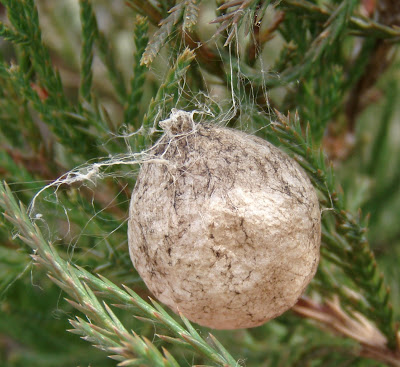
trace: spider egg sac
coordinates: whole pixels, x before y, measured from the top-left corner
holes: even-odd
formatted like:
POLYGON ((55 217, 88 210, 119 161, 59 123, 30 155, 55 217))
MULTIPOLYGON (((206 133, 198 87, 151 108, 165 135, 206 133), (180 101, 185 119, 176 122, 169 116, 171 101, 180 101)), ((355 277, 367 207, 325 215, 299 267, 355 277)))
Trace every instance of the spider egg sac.
POLYGON ((316 193, 308 177, 295 161, 277 148, 262 139, 239 131, 207 124, 195 124, 191 113, 173 110, 170 118, 160 123, 165 133, 150 151, 150 158, 142 164, 131 199, 128 227, 128 238, 130 254, 133 264, 149 289, 157 299, 168 306, 175 312, 180 312, 193 322, 216 329, 232 329, 254 327, 278 316, 293 306, 315 274, 318 265, 321 229, 319 204, 316 193))

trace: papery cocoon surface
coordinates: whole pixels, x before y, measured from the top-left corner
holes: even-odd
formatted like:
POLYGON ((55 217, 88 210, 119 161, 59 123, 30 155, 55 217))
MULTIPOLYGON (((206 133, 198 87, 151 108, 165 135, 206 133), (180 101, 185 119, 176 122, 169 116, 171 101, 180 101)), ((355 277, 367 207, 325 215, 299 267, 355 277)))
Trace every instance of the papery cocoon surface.
POLYGON ((271 144, 261 139, 238 131, 212 125, 194 124, 191 113, 174 110, 170 118, 162 123, 165 133, 151 150, 152 159, 142 165, 131 200, 128 235, 130 253, 133 264, 151 292, 162 302, 176 312, 180 311, 190 320, 202 325, 219 329, 231 329, 257 326, 279 315, 294 305, 316 272, 319 259, 320 235, 320 211, 316 193, 307 176, 296 162, 271 144))

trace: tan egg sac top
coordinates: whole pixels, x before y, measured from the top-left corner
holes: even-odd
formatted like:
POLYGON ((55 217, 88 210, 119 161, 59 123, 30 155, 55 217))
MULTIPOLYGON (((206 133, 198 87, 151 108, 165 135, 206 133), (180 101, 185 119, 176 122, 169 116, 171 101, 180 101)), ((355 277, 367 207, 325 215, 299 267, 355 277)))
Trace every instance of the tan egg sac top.
POLYGON ((319 259, 320 235, 320 211, 316 193, 307 176, 296 162, 271 144, 259 138, 234 130, 210 125, 194 124, 191 114, 174 110, 172 117, 164 123, 165 134, 152 150, 153 156, 167 160, 167 165, 156 161, 143 164, 131 200, 129 224, 129 247, 133 264, 152 293, 175 312, 180 311, 189 319, 204 326, 220 329, 231 329, 257 326, 279 315, 294 305, 316 272, 319 259))

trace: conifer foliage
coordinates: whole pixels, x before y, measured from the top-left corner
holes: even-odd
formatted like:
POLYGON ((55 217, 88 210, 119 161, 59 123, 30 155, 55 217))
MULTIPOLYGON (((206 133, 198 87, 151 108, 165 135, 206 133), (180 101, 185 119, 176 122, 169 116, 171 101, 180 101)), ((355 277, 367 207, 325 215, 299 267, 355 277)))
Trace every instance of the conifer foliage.
POLYGON ((112 0, 0 0, 0 240, 0 365, 5 366, 310 366, 400 366, 400 273, 398 265, 400 257, 400 199, 399 60, 396 53, 400 39, 400 8, 398 0, 112 0), (239 129, 266 139, 292 156, 306 172, 318 193, 322 220, 321 261, 316 276, 296 305, 281 316, 257 328, 229 331, 211 330, 191 323, 182 315, 176 315, 154 300, 130 262, 127 240, 127 221, 129 201, 141 159, 162 133, 158 122, 167 119, 173 108, 196 112, 199 120, 239 129))

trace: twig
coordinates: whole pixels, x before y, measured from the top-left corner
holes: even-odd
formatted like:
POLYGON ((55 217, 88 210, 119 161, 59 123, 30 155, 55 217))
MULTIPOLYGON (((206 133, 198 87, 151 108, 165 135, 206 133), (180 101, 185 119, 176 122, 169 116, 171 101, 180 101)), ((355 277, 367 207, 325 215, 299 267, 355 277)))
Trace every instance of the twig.
POLYGON ((151 22, 155 25, 158 25, 161 20, 162 20, 162 16, 160 12, 155 9, 149 1, 137 0, 128 0, 124 3, 132 8, 142 15, 148 17, 151 22))
MULTIPOLYGON (((368 62, 361 77, 355 86, 351 91, 345 108, 348 122, 348 130, 352 133, 354 133, 356 124, 356 120, 358 116, 366 106, 363 100, 368 91, 375 85, 380 76, 384 73, 394 60, 394 55, 391 55, 393 44, 386 42, 384 38, 377 38, 374 42, 370 53, 368 62)), ((392 28, 393 25, 400 25, 400 4, 398 1, 390 0, 378 0, 377 17, 379 21, 387 26, 392 28)), ((366 47, 369 47, 367 43, 366 47)))
MULTIPOLYGON (((352 15, 349 20, 349 25, 351 29, 360 31, 360 36, 373 36, 391 40, 398 40, 400 37, 400 29, 385 25, 368 18, 352 15)), ((317 5, 306 0, 282 0, 282 6, 289 6, 294 10, 298 9, 299 11, 306 12, 311 15, 319 18, 322 20, 327 20, 334 12, 317 5)))

